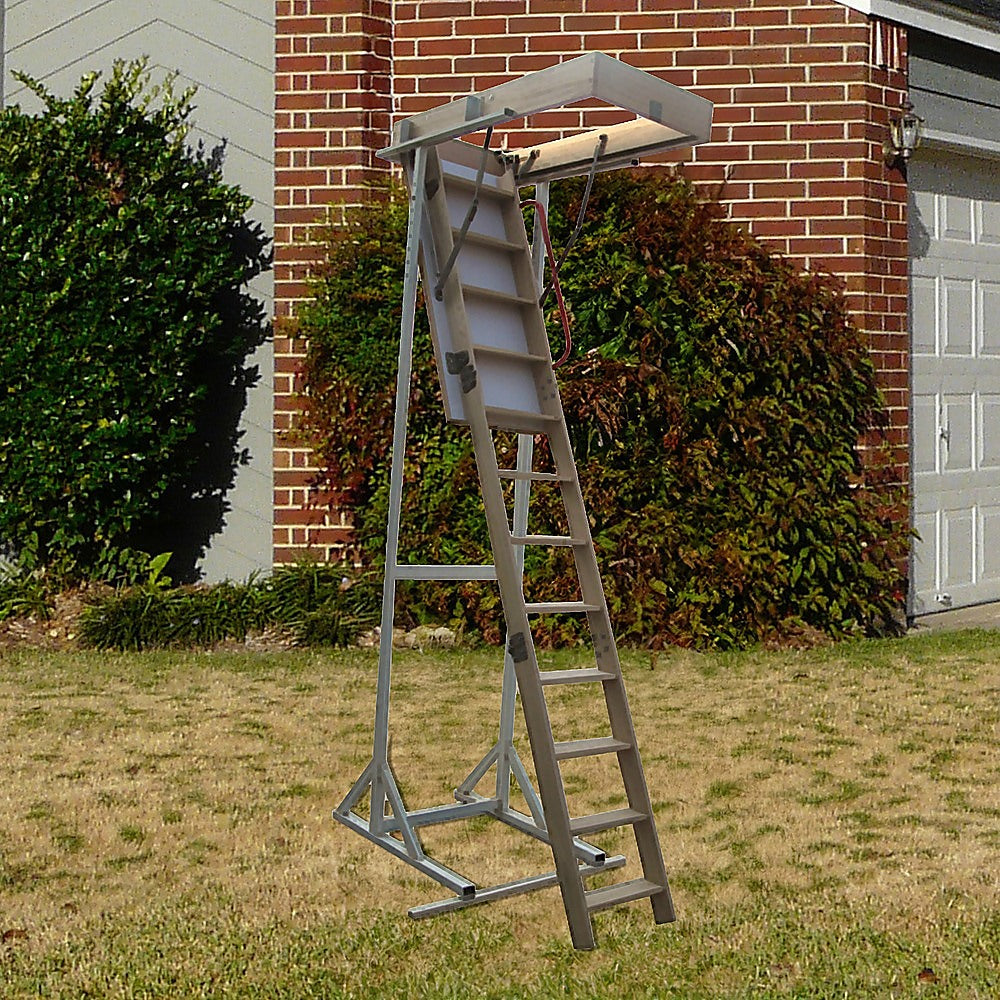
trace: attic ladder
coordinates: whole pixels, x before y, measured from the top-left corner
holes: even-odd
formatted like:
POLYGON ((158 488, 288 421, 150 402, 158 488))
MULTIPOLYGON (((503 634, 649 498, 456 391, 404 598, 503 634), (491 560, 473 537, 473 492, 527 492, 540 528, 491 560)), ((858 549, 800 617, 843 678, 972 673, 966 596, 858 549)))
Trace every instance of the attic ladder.
MULTIPOLYGON (((532 261, 517 193, 526 171, 515 177, 514 157, 495 157, 455 138, 517 115, 510 106, 480 115, 489 101, 468 99, 463 120, 417 139, 400 130, 391 153, 403 163, 411 193, 394 433, 373 757, 333 817, 453 890, 455 899, 412 909, 411 915, 420 916, 559 883, 574 947, 594 948, 593 912, 646 897, 657 923, 670 922, 675 915, 589 525, 558 390, 538 294, 540 275, 532 261), (456 790, 456 804, 407 812, 388 759, 388 717, 396 582, 401 579, 497 580, 506 624, 506 653, 499 741, 456 790), (494 559, 493 566, 419 566, 399 563, 399 515, 405 445, 418 260, 431 322, 434 348, 448 419, 469 425, 494 559), (489 814, 551 845, 556 872, 483 890, 423 852, 417 831, 420 825, 489 814), (599 755, 616 757, 627 807, 571 818, 561 771, 562 761, 599 755), (530 627, 530 616, 567 613, 584 616, 592 639, 593 665, 553 671, 540 670, 530 627), (610 734, 556 742, 545 696, 550 686, 585 684, 602 693, 610 734), (531 546, 566 546, 572 550, 580 594, 544 602, 526 602, 523 591, 524 550, 531 546), (615 827, 632 827, 643 877, 588 890, 584 878, 625 864, 580 838, 615 827), (527 490, 535 482, 551 482, 559 491, 569 532, 558 537, 527 532, 527 490), (536 794, 512 744, 516 680, 539 788, 536 794), (499 469, 494 432, 511 430, 520 434, 516 469, 499 469), (555 471, 535 472, 530 458, 533 435, 546 437, 555 471), (531 815, 510 808, 510 777, 519 783, 531 815), (474 790, 495 763, 497 770, 495 794, 483 797, 474 790), (514 525, 509 521, 502 480, 515 482, 514 525), (368 819, 354 810, 370 794, 368 819)), ((576 86, 578 75, 624 72, 631 83, 647 76, 597 53, 532 76, 576 86)), ((614 125, 586 158, 617 165, 628 152, 630 132, 614 125)), ((671 130, 668 142, 646 121, 637 131, 644 143, 688 144, 708 130, 701 121, 701 133, 671 130)), ((571 174, 559 149, 528 160, 546 163, 553 176, 571 174)), ((575 163, 581 149, 579 136, 570 140, 566 156, 575 163)), ((546 89, 539 80, 524 93, 535 102, 546 89)), ((546 196, 545 177, 538 175, 541 198, 546 196)))

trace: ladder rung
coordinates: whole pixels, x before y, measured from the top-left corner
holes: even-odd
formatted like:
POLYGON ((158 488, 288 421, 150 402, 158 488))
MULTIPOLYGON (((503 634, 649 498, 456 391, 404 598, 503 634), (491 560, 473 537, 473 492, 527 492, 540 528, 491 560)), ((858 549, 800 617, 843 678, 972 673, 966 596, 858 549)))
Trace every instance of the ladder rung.
MULTIPOLYGON (((472 192, 477 188, 475 178, 462 175, 449 173, 442 170, 442 178, 446 187, 460 188, 472 192)), ((513 198, 510 191, 504 190, 490 180, 488 175, 484 175, 478 191, 482 194, 486 194, 505 201, 509 201, 513 198)))
POLYGON ((538 472, 503 469, 499 471, 500 478, 510 480, 521 481, 544 482, 571 482, 572 480, 568 477, 561 476, 555 473, 538 472))
POLYGON ((537 299, 518 295, 480 286, 462 283, 461 288, 465 294, 518 306, 537 305, 537 299))
POLYGON ((485 565, 444 564, 436 565, 412 564, 403 564, 397 566, 394 571, 395 578, 403 580, 431 580, 452 581, 497 580, 495 565, 485 565))
MULTIPOLYGON (((463 243, 502 250, 507 252, 525 251, 525 246, 507 239, 483 233, 471 229, 466 232, 463 243)), ((460 232, 460 227, 452 227, 453 237, 457 238, 460 232)))
POLYGON ((569 602, 530 602, 525 604, 526 613, 531 614, 582 613, 601 610, 598 605, 580 601, 571 601, 569 602))
POLYGON ((585 668, 581 669, 564 669, 549 671, 539 671, 539 677, 542 685, 550 685, 584 683, 591 682, 602 682, 616 679, 616 675, 610 672, 592 668, 585 668))
POLYGON ((511 535, 511 542, 515 545, 528 545, 556 547, 581 545, 586 544, 586 539, 575 538, 568 536, 532 534, 520 536, 511 535))
POLYGON ((586 891, 585 897, 588 910, 592 912, 639 899, 650 897, 664 891, 664 887, 645 879, 640 878, 604 887, 586 891))
POLYGON ((571 820, 570 827, 573 834, 577 836, 583 836, 601 831, 635 824, 648 818, 646 814, 630 808, 624 808, 581 817, 571 820))
POLYGON ((548 428, 553 424, 557 422, 559 418, 550 414, 492 406, 487 406, 485 410, 488 423, 491 427, 531 433, 546 433, 548 428))
POLYGON ((532 363, 541 363, 550 361, 548 357, 484 344, 473 344, 473 350, 476 355, 486 354, 508 360, 532 363))
POLYGON ((631 749, 631 744, 609 737, 601 737, 559 742, 555 742, 555 755, 558 760, 562 760, 586 756, 591 756, 623 751, 631 749))

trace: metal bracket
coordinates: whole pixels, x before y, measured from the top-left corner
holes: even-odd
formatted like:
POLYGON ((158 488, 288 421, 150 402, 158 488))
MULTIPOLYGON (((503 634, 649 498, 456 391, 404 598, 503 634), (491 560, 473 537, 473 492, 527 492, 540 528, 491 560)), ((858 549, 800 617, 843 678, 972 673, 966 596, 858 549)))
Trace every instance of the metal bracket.
POLYGON ((464 368, 470 364, 469 351, 462 350, 457 352, 446 352, 445 356, 446 368, 449 374, 455 375, 459 375, 464 368))
POLYGON ((526 638, 523 632, 519 632, 510 636, 508 640, 508 648, 511 656, 515 663, 524 662, 528 657, 526 638))
POLYGON ((469 393, 477 385, 477 373, 469 358, 469 352, 464 350, 457 352, 446 352, 445 358, 447 371, 451 374, 459 376, 463 393, 469 393))

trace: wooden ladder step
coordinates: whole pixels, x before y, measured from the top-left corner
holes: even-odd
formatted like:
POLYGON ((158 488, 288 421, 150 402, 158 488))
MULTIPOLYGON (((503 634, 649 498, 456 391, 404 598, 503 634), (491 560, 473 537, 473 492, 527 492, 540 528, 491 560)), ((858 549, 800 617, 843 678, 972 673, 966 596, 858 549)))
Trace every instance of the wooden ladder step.
MULTIPOLYGON (((524 252, 525 248, 522 244, 503 238, 469 229, 466 233, 464 239, 465 244, 474 245, 510 252, 524 252)), ((460 227, 452 227, 452 237, 457 239, 460 232, 460 227)))
POLYGON ((604 887, 591 890, 585 892, 586 903, 588 910, 592 912, 612 907, 624 903, 656 895, 664 891, 664 887, 648 880, 640 878, 604 887))
POLYGON ((594 682, 602 682, 616 679, 616 674, 594 668, 582 668, 580 669, 564 669, 548 671, 539 671, 539 679, 543 686, 549 685, 570 684, 594 682))
POLYGON ((569 536, 531 534, 529 535, 511 535, 511 542, 515 545, 527 545, 557 547, 566 547, 586 544, 587 539, 576 538, 569 536))
POLYGON ((649 818, 646 814, 630 808, 624 808, 571 819, 571 832, 576 836, 582 836, 601 831, 635 824, 649 818))
POLYGON ((461 288, 466 295, 517 306, 526 306, 537 305, 537 299, 519 295, 481 286, 462 283, 461 288))
POLYGON ((600 610, 600 606, 582 601, 569 601, 567 602, 529 602, 525 604, 526 613, 531 614, 582 613, 600 610))
POLYGON ((632 749, 631 744, 611 737, 592 738, 558 742, 554 743, 556 760, 563 760, 587 756, 615 753, 632 749))

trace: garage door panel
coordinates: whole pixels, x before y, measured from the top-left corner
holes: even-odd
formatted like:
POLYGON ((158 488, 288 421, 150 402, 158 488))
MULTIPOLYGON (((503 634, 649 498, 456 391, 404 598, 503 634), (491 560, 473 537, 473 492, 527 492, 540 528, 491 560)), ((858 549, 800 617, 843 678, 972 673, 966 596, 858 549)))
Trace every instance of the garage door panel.
POLYGON ((967 278, 948 277, 942 281, 943 303, 943 353, 955 355, 971 355, 973 344, 973 324, 975 289, 974 282, 967 278))
MULTIPOLYGON (((924 395, 914 394, 912 405, 914 438, 924 441, 935 441, 938 436, 937 422, 938 410, 938 399, 936 394, 924 395)), ((937 472, 937 449, 926 448, 914 454, 912 466, 915 475, 937 472)))
POLYGON ((974 519, 973 512, 968 510, 943 511, 941 536, 943 558, 942 562, 941 587, 952 591, 956 588, 971 584, 974 580, 973 569, 975 561, 974 554, 974 519))
POLYGON ((938 610, 932 596, 939 592, 936 574, 935 555, 939 548, 937 536, 938 515, 934 512, 916 514, 913 521, 913 526, 919 538, 911 563, 911 570, 913 578, 913 588, 919 605, 913 608, 914 613, 924 613, 938 610))
POLYGON ((974 400, 972 395, 962 395, 947 395, 942 398, 942 436, 944 443, 944 451, 943 472, 949 473, 973 471, 974 411, 974 400))
POLYGON ((945 240, 954 240, 964 242, 971 242, 973 234, 972 215, 972 206, 969 199, 959 196, 945 195, 940 201, 940 208, 942 221, 941 238, 945 240))
POLYGON ((981 567, 983 579, 991 581, 1000 581, 1000 504, 985 507, 981 512, 981 534, 982 538, 981 553, 981 567))
POLYGON ((912 201, 910 215, 911 225, 918 220, 924 231, 926 237, 933 239, 939 238, 936 214, 936 197, 931 191, 917 190, 912 192, 911 197, 912 201))
POLYGON ((938 350, 937 343, 937 278, 928 276, 913 276, 911 283, 912 307, 914 313, 927 317, 929 321, 921 324, 920 328, 914 330, 912 349, 915 354, 936 355, 938 350))
POLYGON ((979 453, 977 465, 980 469, 987 470, 1000 469, 1000 393, 995 394, 981 394, 978 399, 979 411, 977 420, 979 440, 979 453))
POLYGON ((979 353, 985 356, 1000 357, 1000 281, 982 280, 979 285, 980 347, 979 353))
POLYGON ((990 245, 1000 245, 1000 201, 981 201, 979 205, 979 242, 990 245))
POLYGON ((1000 599, 1000 171, 987 161, 942 154, 921 157, 911 165, 911 201, 912 467, 914 526, 921 538, 915 542, 912 565, 911 611, 919 613, 1000 599))

